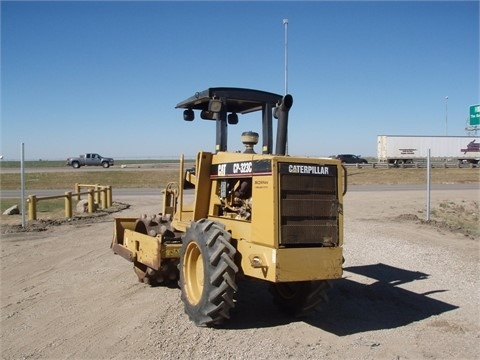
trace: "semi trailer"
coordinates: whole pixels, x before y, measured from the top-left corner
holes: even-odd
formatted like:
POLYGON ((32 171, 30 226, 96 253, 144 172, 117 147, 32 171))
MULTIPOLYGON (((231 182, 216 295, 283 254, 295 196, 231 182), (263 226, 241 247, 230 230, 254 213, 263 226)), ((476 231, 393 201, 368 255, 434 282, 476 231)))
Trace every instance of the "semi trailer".
POLYGON ((398 135, 378 135, 377 140, 377 154, 379 163, 386 163, 395 165, 410 164, 417 162, 423 161, 427 158, 429 148, 431 158, 445 160, 443 161, 455 160, 461 163, 465 163, 478 164, 480 157, 480 142, 479 137, 473 136, 420 136, 398 135))

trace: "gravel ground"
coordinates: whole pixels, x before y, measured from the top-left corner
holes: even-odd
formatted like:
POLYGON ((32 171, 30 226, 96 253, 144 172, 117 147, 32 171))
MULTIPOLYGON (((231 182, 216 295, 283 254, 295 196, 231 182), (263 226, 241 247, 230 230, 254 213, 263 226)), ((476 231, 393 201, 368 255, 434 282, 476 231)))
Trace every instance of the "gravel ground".
MULTIPOLYGON (((351 191, 345 197, 345 270, 343 279, 334 282, 329 295, 329 302, 307 319, 293 319, 285 316, 274 307, 264 282, 240 282, 236 307, 229 322, 222 329, 196 328, 184 313, 179 289, 164 287, 153 288, 137 282, 130 263, 112 253, 109 247, 113 232, 113 217, 120 214, 108 215, 93 222, 78 222, 48 227, 41 231, 1 234, 1 295, 0 342, 2 359, 282 359, 476 359, 480 357, 480 342, 479 249, 478 238, 453 232, 448 229, 421 223, 418 219, 424 216, 424 197, 420 191, 351 191)), ((121 216, 152 214, 159 210, 159 197, 128 197, 117 199, 132 205, 121 216)), ((446 200, 457 202, 478 200, 478 192, 471 190, 446 190, 432 192, 432 207, 446 200)))

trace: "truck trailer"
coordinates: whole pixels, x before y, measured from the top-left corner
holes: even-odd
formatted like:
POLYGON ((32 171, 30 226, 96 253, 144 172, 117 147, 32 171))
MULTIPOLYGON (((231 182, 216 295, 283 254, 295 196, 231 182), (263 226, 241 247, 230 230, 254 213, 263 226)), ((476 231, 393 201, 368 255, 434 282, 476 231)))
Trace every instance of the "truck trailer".
POLYGON ((473 136, 419 136, 397 135, 378 135, 377 140, 377 154, 379 163, 385 163, 392 164, 396 166, 404 164, 412 164, 416 162, 424 161, 428 156, 428 149, 430 149, 430 157, 434 159, 439 159, 446 161, 454 159, 460 163, 478 164, 480 157, 480 144, 479 137, 473 136))

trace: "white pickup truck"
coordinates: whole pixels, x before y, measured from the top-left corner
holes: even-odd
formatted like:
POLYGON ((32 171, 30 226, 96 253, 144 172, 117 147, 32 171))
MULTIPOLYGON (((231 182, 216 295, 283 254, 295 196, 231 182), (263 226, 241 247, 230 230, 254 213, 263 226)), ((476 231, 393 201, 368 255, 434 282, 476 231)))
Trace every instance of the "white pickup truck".
POLYGON ((86 153, 76 157, 71 157, 67 158, 67 164, 65 164, 74 168, 79 168, 82 166, 101 166, 104 168, 108 168, 114 165, 114 159, 112 158, 104 157, 96 153, 86 153))

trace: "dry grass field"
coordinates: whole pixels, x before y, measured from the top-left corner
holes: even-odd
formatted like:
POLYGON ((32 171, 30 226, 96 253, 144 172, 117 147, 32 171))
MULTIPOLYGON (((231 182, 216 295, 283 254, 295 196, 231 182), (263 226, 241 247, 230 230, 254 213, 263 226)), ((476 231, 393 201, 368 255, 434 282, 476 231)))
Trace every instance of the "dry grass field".
MULTIPOLYGON (((348 168, 348 183, 351 185, 371 185, 382 184, 386 185, 397 184, 419 184, 426 183, 427 173, 427 168, 408 168, 404 169, 400 168, 363 168, 359 169, 355 168, 348 168)), ((473 183, 480 183, 480 170, 476 168, 435 168, 430 171, 431 182, 434 184, 473 183)))
MULTIPOLYGON (((52 172, 47 172, 40 169, 35 172, 25 173, 26 189, 73 189, 75 183, 109 185, 115 188, 163 188, 167 183, 178 179, 178 168, 167 168, 169 169, 158 168, 146 169, 142 168, 136 169, 122 169, 114 168, 106 170, 92 170, 86 169, 52 172)), ((421 184, 426 182, 427 168, 377 168, 367 167, 361 168, 349 167, 347 171, 349 185, 358 185, 421 184)), ((431 170, 431 182, 435 184, 466 183, 480 183, 480 168, 435 168, 431 170)), ((20 189, 20 172, 2 173, 0 180, 0 189, 5 190, 15 190, 20 189)))
MULTIPOLYGON (((175 170, 138 170, 139 171, 125 170, 85 171, 82 168, 80 171, 46 172, 35 172, 25 174, 26 189, 73 189, 76 183, 85 184, 92 184, 109 185, 115 188, 161 188, 171 181, 175 181, 178 177, 178 172, 175 170)), ((20 189, 20 174, 14 173, 8 173, 1 176, 0 185, 2 190, 13 190, 20 189)))

